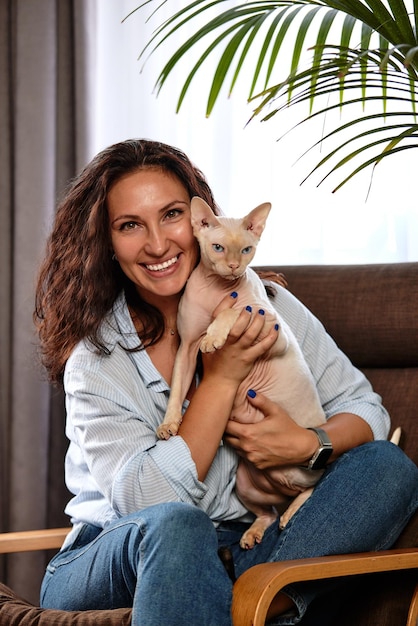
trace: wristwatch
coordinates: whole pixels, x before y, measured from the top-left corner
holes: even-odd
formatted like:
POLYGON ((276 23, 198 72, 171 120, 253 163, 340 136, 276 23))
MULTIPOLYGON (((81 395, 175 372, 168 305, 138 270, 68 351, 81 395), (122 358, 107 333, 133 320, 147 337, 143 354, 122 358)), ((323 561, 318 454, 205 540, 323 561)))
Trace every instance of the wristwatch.
POLYGON ((308 470, 318 470, 326 468, 326 464, 333 451, 333 447, 331 442, 327 434, 323 429, 319 428, 308 428, 316 433, 319 441, 319 447, 314 454, 308 464, 308 470))

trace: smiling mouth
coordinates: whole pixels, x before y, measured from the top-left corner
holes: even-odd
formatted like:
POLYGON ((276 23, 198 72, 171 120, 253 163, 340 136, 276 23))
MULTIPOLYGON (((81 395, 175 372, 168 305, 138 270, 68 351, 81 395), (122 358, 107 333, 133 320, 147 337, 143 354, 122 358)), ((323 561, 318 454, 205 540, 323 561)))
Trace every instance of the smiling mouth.
POLYGON ((168 268, 177 262, 179 255, 176 256, 162 263, 158 264, 144 264, 147 270, 154 271, 162 271, 168 268))

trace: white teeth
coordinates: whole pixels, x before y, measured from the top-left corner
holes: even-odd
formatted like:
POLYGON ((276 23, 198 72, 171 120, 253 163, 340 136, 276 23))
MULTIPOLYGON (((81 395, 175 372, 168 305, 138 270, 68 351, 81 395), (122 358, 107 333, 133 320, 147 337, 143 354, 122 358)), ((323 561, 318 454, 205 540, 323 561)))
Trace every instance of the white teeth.
POLYGON ((164 262, 164 263, 152 265, 147 265, 146 263, 146 268, 151 271, 160 271, 166 269, 172 265, 176 262, 177 262, 178 256, 176 256, 171 259, 164 262))

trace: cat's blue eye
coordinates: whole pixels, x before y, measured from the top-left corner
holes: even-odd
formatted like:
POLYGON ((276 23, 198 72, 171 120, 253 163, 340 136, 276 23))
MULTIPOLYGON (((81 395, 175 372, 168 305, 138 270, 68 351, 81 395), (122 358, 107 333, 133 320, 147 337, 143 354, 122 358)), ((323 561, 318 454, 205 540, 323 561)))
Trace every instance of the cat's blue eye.
POLYGON ((224 251, 224 247, 222 245, 218 244, 212 244, 212 247, 215 252, 222 252, 224 251))
POLYGON ((246 247, 247 248, 242 249, 241 253, 245 255, 250 254, 252 250, 252 246, 250 246, 246 247))

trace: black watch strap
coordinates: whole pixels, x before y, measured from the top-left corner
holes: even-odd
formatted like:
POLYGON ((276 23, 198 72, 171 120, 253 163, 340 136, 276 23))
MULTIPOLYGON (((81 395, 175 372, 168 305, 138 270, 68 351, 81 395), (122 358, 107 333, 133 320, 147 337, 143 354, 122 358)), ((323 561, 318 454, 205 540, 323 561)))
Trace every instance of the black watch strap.
POLYGON ((323 429, 319 428, 308 428, 316 433, 319 443, 319 447, 312 457, 308 464, 308 469, 313 470, 319 470, 325 468, 328 460, 333 452, 333 447, 331 442, 327 434, 323 429))

